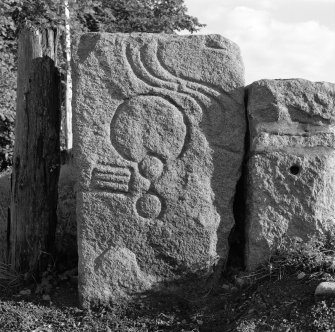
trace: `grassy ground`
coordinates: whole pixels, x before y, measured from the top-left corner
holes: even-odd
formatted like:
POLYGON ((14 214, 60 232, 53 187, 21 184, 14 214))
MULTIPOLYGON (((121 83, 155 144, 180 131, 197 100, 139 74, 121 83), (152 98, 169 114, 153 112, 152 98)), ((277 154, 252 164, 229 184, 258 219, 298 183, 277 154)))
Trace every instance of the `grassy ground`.
POLYGON ((271 259, 252 274, 233 269, 221 281, 218 287, 201 297, 190 299, 177 296, 168 296, 160 294, 153 294, 142 296, 134 302, 111 308, 98 308, 87 312, 79 308, 78 303, 76 268, 59 274, 56 270, 45 271, 40 282, 23 287, 15 284, 16 278, 0 269, 0 332, 36 332, 117 331, 121 332, 130 331, 184 331, 225 332, 234 331, 241 332, 264 331, 302 332, 315 331, 335 332, 335 297, 319 298, 313 296, 317 285, 322 281, 335 281, 335 237, 312 238, 308 243, 289 240, 271 259), (6 279, 12 281, 11 285, 6 284, 6 279))
POLYGON ((314 292, 317 285, 321 280, 331 280, 332 276, 325 274, 306 274, 301 280, 296 273, 285 277, 280 280, 262 280, 254 283, 240 286, 228 283, 197 301, 174 297, 151 296, 121 307, 108 309, 100 308, 89 312, 78 309, 77 295, 75 279, 63 280, 50 291, 50 295, 33 294, 20 295, 20 288, 15 291, 2 289, 0 297, 0 331, 16 332, 23 331, 35 332, 76 331, 208 331, 335 331, 335 298, 314 298, 314 292))

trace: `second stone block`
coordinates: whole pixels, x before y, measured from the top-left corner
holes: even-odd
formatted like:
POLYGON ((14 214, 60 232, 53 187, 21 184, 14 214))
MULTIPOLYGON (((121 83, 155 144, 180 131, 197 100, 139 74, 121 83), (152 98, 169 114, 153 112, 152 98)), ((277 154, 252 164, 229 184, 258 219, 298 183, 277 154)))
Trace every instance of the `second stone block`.
POLYGON ((322 82, 316 83, 301 79, 291 80, 263 80, 252 83, 248 88, 248 114, 250 129, 250 149, 248 167, 246 230, 246 264, 248 269, 253 269, 270 258, 282 244, 290 245, 295 241, 308 241, 314 236, 325 234, 335 226, 335 84, 322 82))

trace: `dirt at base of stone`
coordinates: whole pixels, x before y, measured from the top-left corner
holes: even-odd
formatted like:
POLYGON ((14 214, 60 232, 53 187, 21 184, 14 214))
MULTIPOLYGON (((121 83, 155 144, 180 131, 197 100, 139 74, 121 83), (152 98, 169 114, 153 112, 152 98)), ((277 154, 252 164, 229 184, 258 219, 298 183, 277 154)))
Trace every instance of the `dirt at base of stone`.
POLYGON ((163 297, 158 294, 142 298, 134 303, 109 309, 98 308, 89 312, 78 308, 76 284, 68 281, 58 285, 49 295, 51 300, 43 301, 43 295, 34 295, 34 288, 30 295, 25 296, 19 295, 20 290, 9 293, 1 289, 0 294, 0 331, 12 332, 21 331, 47 332, 112 331, 138 331, 182 331, 227 332, 232 331, 245 332, 250 331, 335 331, 335 297, 319 298, 314 297, 315 288, 323 277, 315 278, 307 274, 305 278, 300 279, 295 275, 286 277, 281 280, 267 280, 239 288, 236 284, 221 288, 195 301, 176 297, 163 297))

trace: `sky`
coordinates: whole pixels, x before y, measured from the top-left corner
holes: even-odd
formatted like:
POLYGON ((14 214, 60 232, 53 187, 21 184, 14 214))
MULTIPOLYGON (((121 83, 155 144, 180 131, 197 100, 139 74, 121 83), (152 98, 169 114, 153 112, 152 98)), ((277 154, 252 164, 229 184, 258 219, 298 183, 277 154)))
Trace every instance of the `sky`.
POLYGON ((240 47, 245 67, 246 83, 248 84, 254 81, 265 78, 271 79, 280 78, 303 78, 313 81, 322 81, 335 82, 335 0, 184 0, 189 14, 198 18, 201 23, 208 25, 200 30, 199 34, 219 34, 237 43, 240 47))

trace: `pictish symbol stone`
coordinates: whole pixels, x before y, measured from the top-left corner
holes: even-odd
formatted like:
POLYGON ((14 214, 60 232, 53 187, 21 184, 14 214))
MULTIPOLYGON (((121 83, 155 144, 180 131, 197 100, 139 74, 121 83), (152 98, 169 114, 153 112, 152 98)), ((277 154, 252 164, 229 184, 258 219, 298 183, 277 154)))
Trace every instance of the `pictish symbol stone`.
POLYGON ((124 34, 92 33, 82 35, 74 55, 74 142, 73 149, 78 174, 77 205, 79 270, 80 296, 83 306, 87 307, 92 300, 101 303, 117 303, 165 285, 183 287, 185 281, 186 289, 207 288, 206 283, 218 258, 225 262, 228 252, 228 236, 234 222, 232 203, 243 160, 245 128, 244 91, 243 67, 238 46, 219 35, 207 36, 186 36, 155 34, 124 34), (197 275, 200 279, 185 280, 188 275, 197 275))

